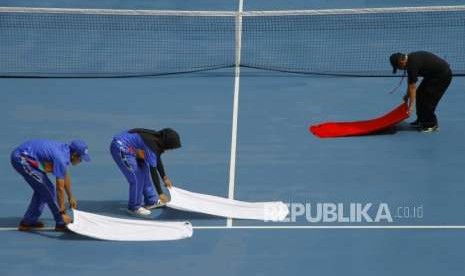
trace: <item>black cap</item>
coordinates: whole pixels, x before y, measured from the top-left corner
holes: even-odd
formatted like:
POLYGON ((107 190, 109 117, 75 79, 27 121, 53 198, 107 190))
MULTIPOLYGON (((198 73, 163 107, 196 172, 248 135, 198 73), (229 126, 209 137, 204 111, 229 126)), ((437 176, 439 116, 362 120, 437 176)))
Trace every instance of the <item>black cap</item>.
POLYGON ((404 58, 405 55, 402 53, 395 53, 390 56, 390 61, 391 65, 393 68, 393 73, 394 75, 397 71, 399 61, 404 58))
POLYGON ((179 134, 174 130, 170 128, 166 128, 159 131, 163 145, 165 149, 173 149, 180 148, 181 146, 181 142, 179 134))

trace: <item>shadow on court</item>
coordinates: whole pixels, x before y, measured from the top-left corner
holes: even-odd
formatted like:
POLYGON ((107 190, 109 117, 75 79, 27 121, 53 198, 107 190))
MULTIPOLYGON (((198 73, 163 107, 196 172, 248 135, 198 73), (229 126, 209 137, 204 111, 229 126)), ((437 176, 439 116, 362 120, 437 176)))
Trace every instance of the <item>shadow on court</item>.
MULTIPOLYGON (((114 200, 112 201, 78 201, 78 209, 87 212, 98 214, 113 216, 124 218, 135 219, 139 219, 128 214, 127 209, 127 201, 114 200)), ((152 214, 151 219, 158 220, 174 221, 185 220, 194 220, 196 221, 217 220, 221 221, 225 219, 223 218, 209 215, 184 211, 177 210, 165 207, 163 207, 152 210, 152 214)))
POLYGON ((34 235, 46 238, 58 240, 83 241, 98 241, 105 242, 105 241, 92 238, 76 234, 72 232, 57 232, 53 230, 46 230, 44 231, 33 231, 26 233, 29 234, 34 235))
POLYGON ((387 129, 381 131, 366 135, 367 136, 374 136, 387 135, 391 135, 395 134, 399 132, 418 132, 418 130, 412 127, 407 123, 402 123, 387 129))
MULTIPOLYGON (((57 232, 53 230, 54 222, 50 220, 46 219, 41 221, 45 223, 47 228, 39 231, 35 231, 23 232, 26 234, 35 235, 48 238, 62 240, 94 240, 94 239, 83 236, 78 235, 71 232, 57 232), (52 227, 52 229, 49 228, 52 227)), ((5 218, 0 218, 0 228, 16 228, 23 217, 7 217, 5 218)))
MULTIPOLYGON (((110 201, 78 201, 78 210, 98 214, 127 219, 139 219, 139 218, 132 216, 127 213, 127 201, 114 200, 110 201)), ((186 220, 195 222, 210 221, 212 222, 217 221, 221 222, 225 219, 223 218, 205 214, 196 213, 177 210, 165 207, 152 210, 152 216, 147 219, 170 221, 182 221, 186 220)), ((0 219, 0 228, 4 228, 17 227, 22 218, 23 217, 5 217, 0 219)), ((43 219, 39 219, 44 222, 48 228, 54 226, 54 220, 47 218, 43 219)), ((68 235, 64 235, 63 238, 69 238, 68 235)))
POLYGON ((86 200, 82 200, 78 202, 78 210, 92 213, 110 215, 123 216, 127 216, 127 201, 117 200, 104 201, 100 200, 92 201, 86 200))
POLYGON ((221 221, 225 219, 223 218, 206 214, 195 213, 191 212, 177 210, 165 207, 159 209, 154 211, 155 214, 154 219, 159 220, 199 220, 197 221, 206 220, 217 220, 221 221))

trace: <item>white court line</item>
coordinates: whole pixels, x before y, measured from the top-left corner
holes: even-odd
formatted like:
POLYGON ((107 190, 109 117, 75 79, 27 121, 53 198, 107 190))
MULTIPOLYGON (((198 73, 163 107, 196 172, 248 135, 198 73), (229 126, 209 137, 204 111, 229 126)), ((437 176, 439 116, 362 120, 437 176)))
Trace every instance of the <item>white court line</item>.
MULTIPOLYGON (((0 232, 5 231, 5 232, 8 231, 18 231, 18 228, 16 227, 0 227, 0 232)), ((53 227, 45 227, 39 230, 37 231, 53 231, 56 229, 53 227)))
MULTIPOLYGON (((232 131, 231 146, 230 167, 229 174, 228 197, 230 199, 234 199, 236 164, 237 138, 239 99, 240 75, 241 54, 242 34, 242 20, 243 4, 243 0, 239 0, 239 5, 238 12, 236 18, 235 48, 235 72, 234 91, 233 108, 232 131)), ((227 222, 227 227, 232 227, 232 219, 228 217, 227 222)))
POLYGON ((17 230, 17 227, 2 227, 4 228, 0 228, 0 231, 12 231, 17 230))
MULTIPOLYGON (((402 229, 407 230, 465 230, 465 225, 371 225, 373 226, 365 225, 356 225, 326 226, 322 225, 314 226, 307 225, 295 226, 287 225, 289 226, 278 226, 273 226, 193 226, 193 229, 198 230, 235 230, 233 229, 242 230, 323 230, 370 230, 393 230, 397 229, 402 230, 402 229)), ((0 227, 0 232, 13 231, 17 231, 17 227, 0 227)), ((52 231, 55 229, 52 227, 46 227, 39 230, 40 231, 52 231)))
POLYGON ((224 230, 228 229, 259 230, 285 230, 306 229, 310 230, 327 229, 409 229, 413 230, 418 229, 465 229, 465 225, 380 225, 376 226, 376 225, 371 226, 363 225, 358 226, 354 225, 340 226, 325 226, 319 225, 321 226, 230 226, 232 227, 224 226, 194 226, 193 229, 198 230, 224 230))

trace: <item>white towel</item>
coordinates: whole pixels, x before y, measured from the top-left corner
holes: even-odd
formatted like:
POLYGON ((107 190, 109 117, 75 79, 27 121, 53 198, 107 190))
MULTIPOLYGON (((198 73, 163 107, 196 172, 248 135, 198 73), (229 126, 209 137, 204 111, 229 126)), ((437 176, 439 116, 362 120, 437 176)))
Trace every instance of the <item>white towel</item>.
POLYGON ((126 241, 150 241, 173 240, 188 238, 192 236, 193 232, 192 225, 188 222, 170 222, 154 221, 130 219, 122 219, 99 215, 81 211, 73 210, 73 223, 66 225, 70 230, 81 235, 103 240, 126 241))
POLYGON ((287 205, 282 202, 245 202, 209 195, 190 192, 179 188, 171 187, 170 190, 171 200, 167 204, 168 207, 181 210, 208 214, 218 216, 239 219, 250 219, 268 221, 281 221, 285 219, 289 212, 287 205))

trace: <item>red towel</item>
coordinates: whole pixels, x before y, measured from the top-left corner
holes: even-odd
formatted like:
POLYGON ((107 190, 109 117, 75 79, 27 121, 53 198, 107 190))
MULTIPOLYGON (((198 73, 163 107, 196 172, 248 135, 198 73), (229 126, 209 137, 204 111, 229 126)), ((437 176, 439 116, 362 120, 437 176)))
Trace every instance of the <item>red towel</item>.
POLYGON ((381 131, 393 126, 408 118, 408 108, 407 104, 403 103, 387 114, 381 117, 374 119, 365 121, 345 122, 329 122, 317 125, 312 125, 309 129, 313 134, 321 138, 352 136, 357 136, 369 134, 381 131))

